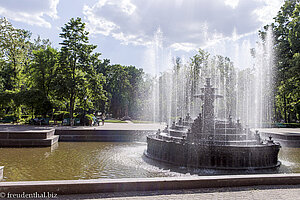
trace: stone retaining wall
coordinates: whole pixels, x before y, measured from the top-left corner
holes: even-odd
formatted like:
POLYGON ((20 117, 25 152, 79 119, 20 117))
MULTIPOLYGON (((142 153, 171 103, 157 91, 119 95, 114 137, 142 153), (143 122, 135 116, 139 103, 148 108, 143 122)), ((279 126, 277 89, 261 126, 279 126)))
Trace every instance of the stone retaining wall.
POLYGON ((153 133, 155 131, 145 130, 104 130, 94 129, 96 130, 90 129, 86 130, 82 129, 56 129, 55 131, 55 135, 59 135, 59 141, 64 142, 85 142, 89 141, 108 142, 120 142, 141 141, 146 141, 146 135, 153 133))

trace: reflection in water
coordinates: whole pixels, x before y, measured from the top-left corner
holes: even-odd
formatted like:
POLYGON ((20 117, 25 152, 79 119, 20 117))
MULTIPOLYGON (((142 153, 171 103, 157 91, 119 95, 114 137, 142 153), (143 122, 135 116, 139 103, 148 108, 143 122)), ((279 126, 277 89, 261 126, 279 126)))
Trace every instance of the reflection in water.
MULTIPOLYGON (((188 170, 185 168, 178 168, 165 165, 160 165, 144 157, 143 153, 146 148, 146 143, 135 142, 131 143, 77 142, 60 142, 58 145, 47 148, 0 148, 0 166, 5 166, 4 171, 4 181, 51 180, 84 179, 115 178, 136 178, 155 177, 178 176, 204 175, 223 174, 224 172, 217 172, 213 170, 188 170)), ((279 155, 282 165, 275 173, 300 173, 300 148, 282 148, 279 155)))

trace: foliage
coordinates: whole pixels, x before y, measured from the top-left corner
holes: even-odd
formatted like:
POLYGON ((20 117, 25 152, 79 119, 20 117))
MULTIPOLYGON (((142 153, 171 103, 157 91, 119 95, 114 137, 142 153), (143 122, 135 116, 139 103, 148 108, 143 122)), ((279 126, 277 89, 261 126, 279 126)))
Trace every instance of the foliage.
POLYGON ((0 66, 2 78, 4 82, 4 89, 11 90, 18 89, 24 84, 25 78, 22 73, 22 72, 28 63, 29 62, 28 57, 28 53, 30 45, 29 41, 31 34, 30 32, 22 29, 17 29, 13 27, 11 23, 10 23, 4 18, 0 18, 0 46, 1 66, 0 66))
POLYGON ((86 96, 88 99, 103 98, 102 77, 100 74, 96 74, 93 67, 92 62, 98 59, 99 54, 92 54, 92 51, 97 47, 94 45, 88 44, 88 32, 85 31, 85 23, 81 22, 81 18, 72 18, 62 29, 60 36, 63 40, 60 55, 60 64, 57 69, 56 84, 57 95, 62 99, 66 99, 69 101, 69 105, 70 117, 73 118, 74 108, 75 110, 77 100, 81 99, 82 101, 86 96), (91 94, 93 93, 98 95, 96 97, 91 94))
POLYGON ((12 115, 18 118, 26 116, 49 116, 53 119, 58 120, 65 118, 72 118, 77 115, 82 117, 84 113, 112 113, 115 117, 120 118, 126 115, 137 118, 144 102, 143 94, 149 91, 149 78, 145 83, 145 75, 142 69, 138 69, 133 66, 111 65, 109 59, 99 59, 100 53, 95 53, 95 45, 89 44, 88 33, 85 29, 85 25, 80 18, 72 19, 63 27, 60 36, 63 40, 61 44, 61 49, 59 50, 52 48, 49 39, 41 39, 39 36, 30 43, 31 32, 25 30, 14 28, 11 23, 4 18, 0 18, 1 23, 0 32, 0 117, 12 115))
POLYGON ((275 41, 274 48, 276 51, 276 111, 276 120, 279 121, 291 122, 295 121, 300 120, 300 115, 299 117, 300 109, 300 52, 300 15, 299 17, 300 9, 300 0, 286 0, 277 15, 274 19, 275 22, 270 25, 264 27, 265 31, 260 31, 260 35, 264 41, 265 32, 268 28, 272 28, 275 37, 275 41))

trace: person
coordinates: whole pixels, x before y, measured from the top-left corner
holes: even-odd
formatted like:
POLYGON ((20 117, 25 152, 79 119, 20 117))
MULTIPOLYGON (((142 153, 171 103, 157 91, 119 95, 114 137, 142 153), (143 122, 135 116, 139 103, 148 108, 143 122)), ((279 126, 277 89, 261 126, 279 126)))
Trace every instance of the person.
POLYGON ((105 114, 103 112, 102 117, 102 124, 104 127, 105 118, 105 114))
POLYGON ((101 125, 100 124, 100 118, 98 116, 96 119, 97 126, 101 125))

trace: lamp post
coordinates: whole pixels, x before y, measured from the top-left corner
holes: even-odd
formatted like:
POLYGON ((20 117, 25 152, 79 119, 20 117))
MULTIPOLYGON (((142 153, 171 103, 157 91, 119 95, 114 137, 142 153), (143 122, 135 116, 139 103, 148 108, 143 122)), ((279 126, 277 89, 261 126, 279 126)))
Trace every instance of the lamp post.
POLYGON ((85 126, 86 116, 85 118, 86 114, 86 104, 87 96, 85 96, 84 99, 84 110, 83 123, 85 126))

